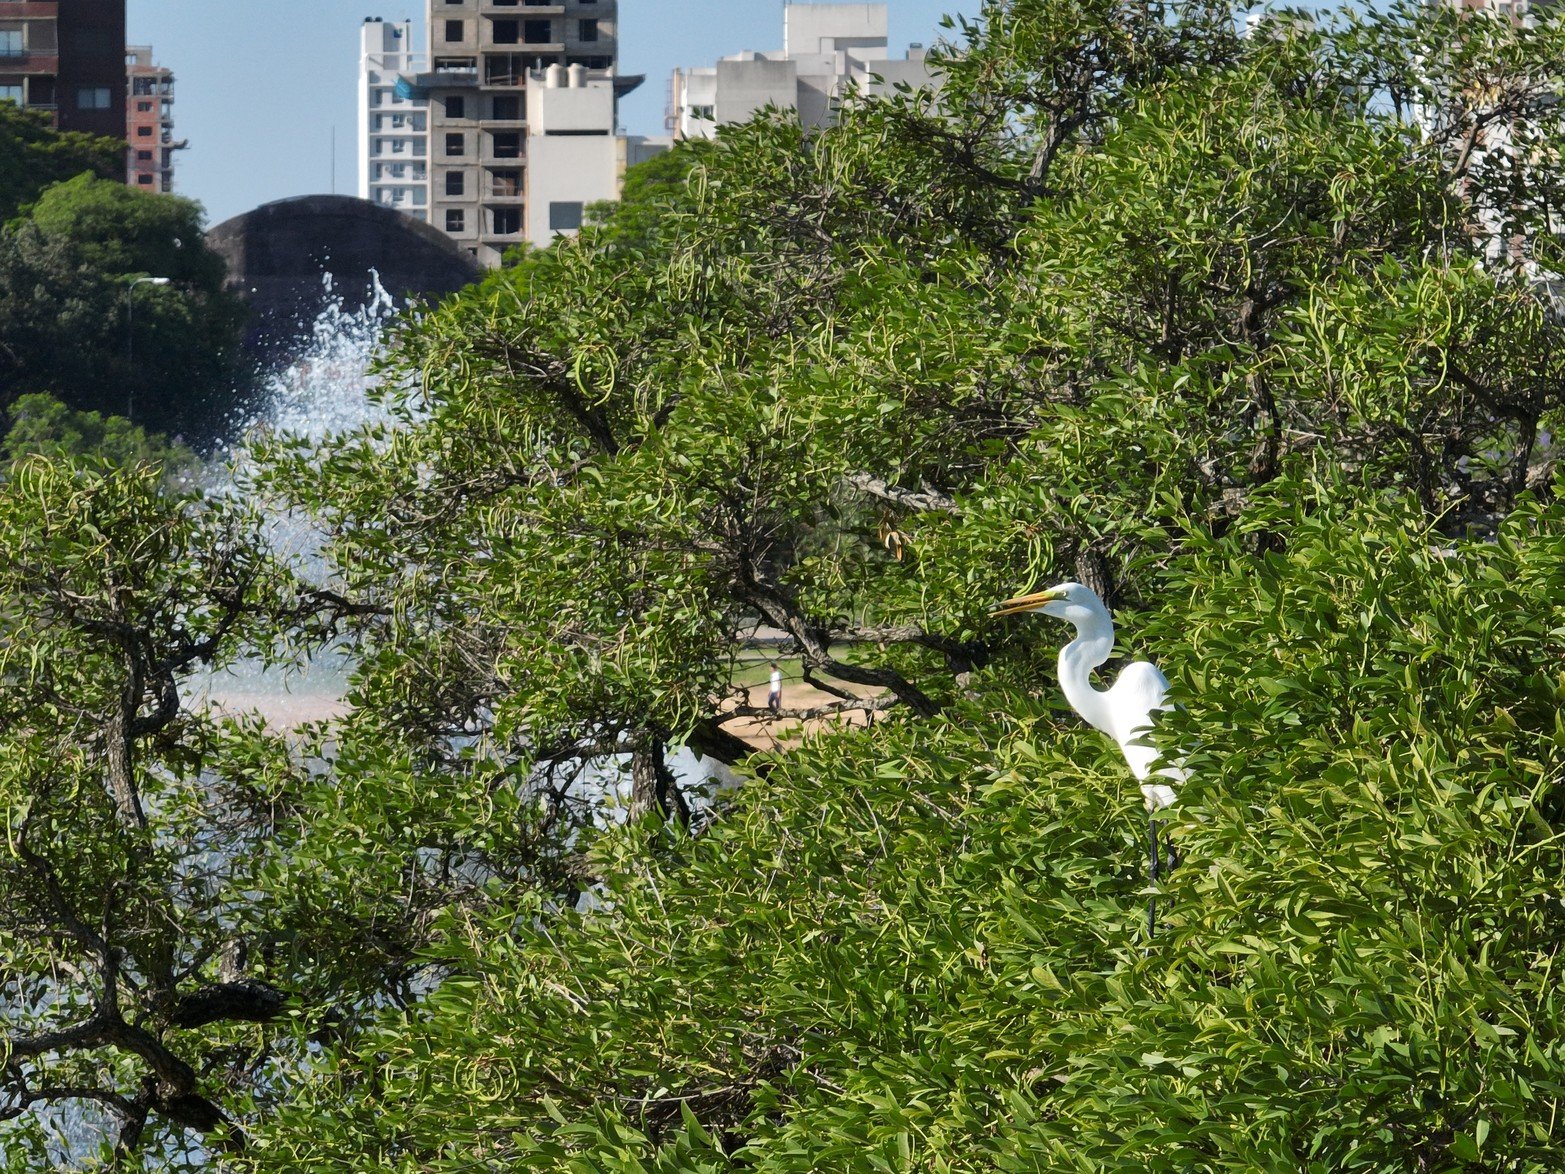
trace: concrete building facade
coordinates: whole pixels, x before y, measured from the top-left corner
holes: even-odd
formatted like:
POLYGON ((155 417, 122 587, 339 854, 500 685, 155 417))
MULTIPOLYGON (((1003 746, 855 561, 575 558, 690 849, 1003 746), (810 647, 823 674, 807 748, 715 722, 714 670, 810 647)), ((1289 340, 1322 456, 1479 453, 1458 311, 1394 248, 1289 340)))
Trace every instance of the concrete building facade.
POLYGON ((712 67, 675 70, 672 80, 669 124, 676 139, 712 138, 720 126, 743 122, 767 106, 796 111, 802 125, 813 130, 831 124, 835 104, 850 87, 869 94, 892 90, 903 83, 915 89, 938 89, 939 79, 927 66, 922 46, 912 45, 901 59, 889 56, 888 5, 881 3, 786 4, 784 8, 784 48, 776 52, 745 51, 721 60, 712 67))
POLYGON ((369 18, 362 24, 359 87, 358 196, 382 207, 394 209, 422 222, 428 219, 428 111, 425 103, 417 99, 404 79, 423 67, 423 59, 414 50, 412 24, 369 18))
POLYGON ((128 46, 125 51, 128 88, 127 111, 127 183, 146 191, 173 192, 173 153, 188 146, 186 141, 174 139, 173 126, 174 76, 172 71, 153 62, 151 46, 128 46))
MULTIPOLYGON (((575 166, 594 151, 545 150, 541 160, 530 157, 529 104, 542 89, 576 91, 553 105, 557 119, 572 125, 566 136, 614 137, 614 99, 634 86, 617 77, 617 0, 568 0, 556 4, 533 0, 427 0, 430 70, 415 79, 416 90, 427 100, 429 115, 431 222, 488 266, 497 265, 506 249, 533 238, 529 218, 548 214, 530 199, 529 186, 539 187, 546 203, 557 203, 555 187, 567 181, 541 178, 542 166, 575 166)), ((596 176, 594 161, 585 159, 589 174, 596 176)), ((601 186, 591 177, 586 186, 596 192, 601 186)))
POLYGON ((541 247, 580 227, 587 205, 617 198, 626 167, 668 147, 669 140, 630 138, 617 133, 618 100, 643 80, 618 74, 617 0, 427 0, 427 52, 413 52, 411 28, 371 18, 364 23, 361 62, 360 197, 426 221, 486 266, 497 266, 507 249, 525 243, 541 247))
POLYGON ((0 99, 47 112, 60 129, 93 133, 121 140, 126 138, 126 93, 125 0, 0 0, 0 99))

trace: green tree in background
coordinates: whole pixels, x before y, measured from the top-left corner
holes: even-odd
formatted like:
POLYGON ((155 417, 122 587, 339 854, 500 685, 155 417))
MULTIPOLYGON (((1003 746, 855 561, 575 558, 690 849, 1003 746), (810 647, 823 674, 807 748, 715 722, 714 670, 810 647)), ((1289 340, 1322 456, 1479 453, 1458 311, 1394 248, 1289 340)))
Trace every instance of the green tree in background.
POLYGON ((6 102, 0 104, 0 223, 6 222, 35 200, 43 189, 86 172, 108 181, 123 177, 125 145, 118 140, 75 132, 57 132, 47 114, 6 102))
POLYGON ((157 465, 174 481, 184 482, 193 479, 200 470, 199 458, 187 448, 146 430, 119 416, 104 416, 94 412, 75 412, 56 399, 42 394, 22 395, 9 409, 10 429, 0 441, 0 457, 14 465, 31 456, 65 457, 96 457, 114 467, 157 465))
POLYGON ((244 312, 237 299, 223 291, 224 263, 204 243, 199 205, 178 197, 135 191, 118 182, 83 174, 50 187, 0 237, 0 399, 38 391, 55 395, 75 409, 110 414, 133 413, 136 422, 161 431, 206 431, 219 422, 233 401, 244 312), (132 284, 142 276, 167 277, 170 285, 132 284))

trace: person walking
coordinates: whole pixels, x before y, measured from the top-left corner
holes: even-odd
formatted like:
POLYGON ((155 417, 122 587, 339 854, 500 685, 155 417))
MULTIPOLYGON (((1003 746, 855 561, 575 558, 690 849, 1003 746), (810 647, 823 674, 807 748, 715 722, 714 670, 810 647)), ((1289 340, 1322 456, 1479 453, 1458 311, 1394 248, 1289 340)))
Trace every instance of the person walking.
POLYGON ((774 714, 779 712, 781 704, 782 675, 779 667, 774 661, 770 667, 770 675, 768 701, 768 706, 774 714))

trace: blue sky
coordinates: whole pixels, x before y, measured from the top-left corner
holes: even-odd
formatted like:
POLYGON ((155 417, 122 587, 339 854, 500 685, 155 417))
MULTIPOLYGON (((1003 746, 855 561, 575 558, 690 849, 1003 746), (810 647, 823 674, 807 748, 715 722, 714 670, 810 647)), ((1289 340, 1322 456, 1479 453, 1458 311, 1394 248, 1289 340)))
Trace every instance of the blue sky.
MULTIPOLYGON (((271 199, 332 191, 332 130, 336 129, 335 174, 338 193, 353 194, 356 183, 356 89, 359 29, 366 16, 423 21, 424 0, 155 0, 128 0, 128 40, 154 46, 156 61, 176 71, 175 131, 191 145, 176 157, 176 189, 205 205, 212 225, 271 199)), ((661 134, 673 67, 710 65, 717 57, 746 49, 770 50, 782 47, 782 0, 620 0, 621 72, 646 74, 647 80, 622 106, 622 123, 631 134, 661 134)), ((930 43, 938 37, 940 16, 949 12, 976 15, 981 0, 889 0, 892 50, 897 55, 910 42, 930 43)))

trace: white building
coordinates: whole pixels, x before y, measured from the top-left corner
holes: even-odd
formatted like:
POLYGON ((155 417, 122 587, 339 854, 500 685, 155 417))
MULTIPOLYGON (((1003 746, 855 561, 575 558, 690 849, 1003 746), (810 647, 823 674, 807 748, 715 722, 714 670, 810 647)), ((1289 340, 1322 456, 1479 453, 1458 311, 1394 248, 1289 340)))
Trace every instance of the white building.
POLYGON ((358 196, 380 205, 396 209, 418 220, 428 219, 428 110, 402 79, 420 69, 420 62, 413 50, 411 25, 367 18, 362 26, 359 91, 358 196))
POLYGON ((922 46, 912 45, 903 58, 889 56, 888 6, 883 3, 849 3, 827 4, 787 3, 784 7, 784 48, 779 52, 746 51, 720 60, 714 67, 676 70, 672 78, 670 124, 676 138, 712 138, 719 126, 746 121, 766 105, 796 111, 804 127, 818 129, 832 122, 834 104, 851 87, 868 94, 889 91, 903 83, 915 89, 938 89, 938 77, 927 67, 922 46))
POLYGON ((526 146, 528 186, 524 234, 532 245, 545 248, 556 236, 580 229, 587 205, 619 198, 626 168, 668 149, 670 140, 616 134, 616 88, 612 78, 593 78, 584 67, 553 65, 528 75, 526 90, 527 130, 526 146))

